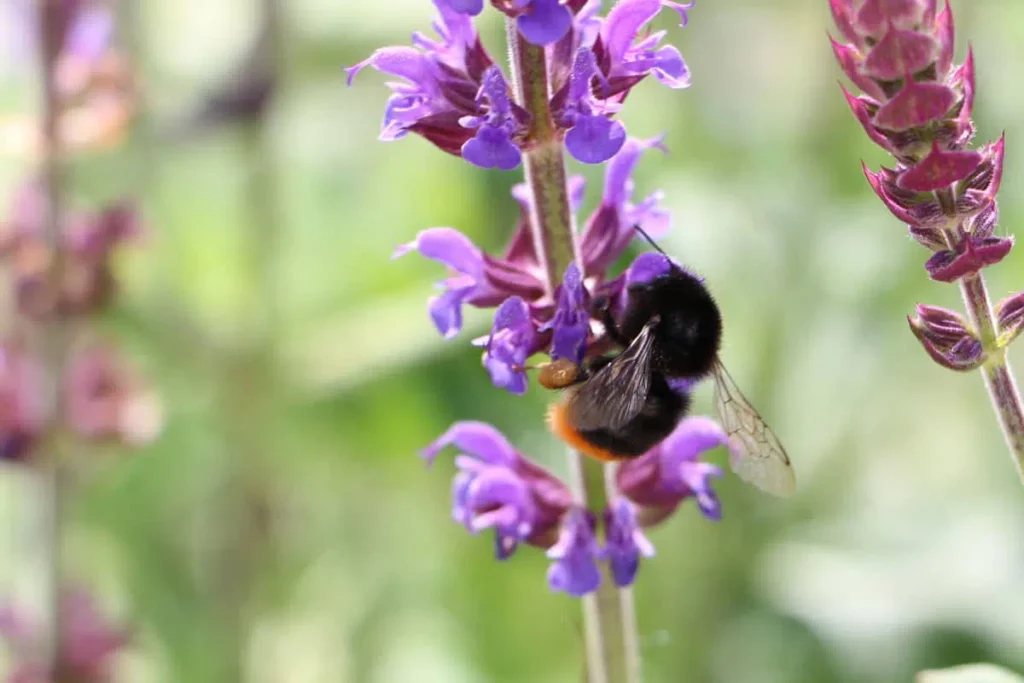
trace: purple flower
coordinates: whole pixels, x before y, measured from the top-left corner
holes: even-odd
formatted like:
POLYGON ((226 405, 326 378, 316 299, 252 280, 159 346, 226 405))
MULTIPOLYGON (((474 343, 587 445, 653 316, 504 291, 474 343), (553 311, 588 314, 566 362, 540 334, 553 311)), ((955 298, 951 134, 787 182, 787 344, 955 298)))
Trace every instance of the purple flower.
POLYGON ((558 526, 572 504, 572 495, 564 484, 540 466, 528 460, 518 453, 498 430, 485 423, 467 421, 455 423, 442 435, 422 451, 422 456, 430 465, 441 450, 452 444, 461 451, 455 460, 459 472, 452 483, 452 517, 474 534, 485 529, 494 529, 497 558, 505 559, 523 542, 540 547, 549 548, 556 540, 558 526))
POLYGON ((386 107, 379 139, 391 142, 413 131, 447 152, 460 156, 477 165, 507 169, 514 168, 519 162, 519 152, 514 142, 527 133, 529 115, 510 100, 508 83, 481 44, 469 17, 442 0, 434 0, 441 17, 433 24, 441 40, 434 41, 418 33, 413 36, 414 47, 397 46, 381 48, 365 60, 345 69, 349 86, 360 71, 368 66, 405 80, 388 84, 393 93, 386 107))
POLYGON ((567 129, 565 140, 566 148, 573 157, 584 163, 601 163, 615 155, 624 144, 626 137, 625 126, 620 122, 611 120, 609 116, 619 108, 616 103, 604 103, 593 95, 591 84, 596 78, 604 90, 608 91, 608 83, 598 68, 593 52, 588 48, 581 48, 576 54, 571 72, 567 97, 558 116, 559 124, 567 129))
POLYGON ((528 270, 530 254, 523 250, 516 261, 496 259, 486 255, 465 236, 452 228, 432 228, 420 232, 412 242, 399 246, 391 258, 396 258, 410 251, 418 251, 421 255, 445 264, 453 271, 453 275, 438 285, 444 293, 429 299, 429 312, 436 327, 445 338, 454 337, 462 328, 461 306, 466 303, 482 307, 497 306, 512 294, 534 299, 543 293, 543 283, 528 270))
MULTIPOLYGON (((69 589, 62 596, 62 648, 59 653, 60 679, 85 683, 107 683, 112 680, 114 659, 118 651, 125 647, 128 641, 128 632, 111 625, 103 618, 91 596, 81 590, 69 589)), ((35 622, 24 617, 11 606, 0 606, 0 639, 6 641, 15 655, 15 665, 7 680, 12 683, 48 683, 58 678, 49 671, 37 634, 39 629, 35 622)))
MULTIPOLYGON (((637 266, 611 281, 605 281, 606 272, 637 236, 633 226, 640 225, 654 237, 665 233, 670 217, 658 204, 662 193, 654 192, 638 204, 631 202, 633 186, 631 175, 643 151, 653 148, 663 149, 659 137, 647 140, 630 139, 608 165, 601 204, 588 219, 580 244, 584 264, 572 264, 564 275, 564 281, 552 297, 545 292, 543 269, 536 254, 528 221, 533 204, 527 187, 520 183, 511 192, 520 205, 520 217, 516 232, 501 258, 486 255, 464 235, 451 228, 433 228, 421 231, 413 241, 396 249, 395 258, 412 250, 448 266, 453 274, 439 284, 442 293, 430 299, 429 312, 436 327, 445 338, 454 337, 462 328, 462 305, 467 304, 483 308, 503 306, 489 335, 473 342, 487 349, 483 362, 496 386, 519 394, 526 390, 526 377, 521 368, 527 357, 543 350, 553 357, 581 361, 592 344, 590 306, 592 295, 606 296, 620 305, 627 285, 637 266)), ((568 180, 571 209, 579 209, 585 187, 582 177, 573 177, 568 180)), ((667 267, 663 257, 645 253, 636 261, 648 270, 667 267)))
POLYGON ((620 499, 604 511, 604 517, 606 541, 603 554, 609 564, 613 579, 619 587, 631 585, 638 571, 640 556, 651 557, 655 554, 654 547, 644 534, 638 525, 634 505, 624 499, 620 499))
POLYGON ((483 363, 496 387, 505 389, 514 394, 524 394, 527 387, 527 379, 523 367, 527 358, 538 350, 538 335, 531 317, 529 305, 519 297, 513 296, 505 300, 497 310, 492 331, 487 341, 483 359, 483 363))
POLYGON ((521 35, 529 42, 535 45, 547 45, 553 43, 563 37, 569 29, 572 23, 572 16, 568 8, 563 5, 559 0, 511 0, 511 4, 520 10, 517 20, 517 26, 521 35))
POLYGON ((602 555, 595 536, 595 520, 592 512, 575 507, 567 516, 556 544, 548 550, 548 557, 556 561, 549 567, 547 578, 550 587, 553 591, 564 592, 577 598, 594 591, 600 586, 601 578, 597 562, 602 555))
POLYGON ((582 362, 590 326, 590 317, 587 304, 588 296, 583 284, 580 269, 572 262, 565 272, 563 283, 559 288, 554 316, 540 327, 541 332, 552 330, 551 359, 566 358, 577 364, 582 362))
MULTIPOLYGON (((571 11, 558 0, 493 0, 494 6, 510 17, 515 18, 519 32, 527 41, 535 45, 543 46, 557 41, 564 36, 571 26, 573 21, 571 11)), ((483 0, 440 0, 452 11, 471 16, 475 16, 481 13, 483 8, 483 0)))
POLYGON ((660 31, 639 39, 641 29, 658 14, 663 6, 679 12, 684 27, 688 21, 687 12, 693 5, 657 0, 621 0, 608 14, 601 27, 595 50, 601 55, 606 77, 610 79, 622 79, 624 85, 632 80, 641 79, 652 72, 657 80, 671 88, 687 88, 690 84, 689 70, 679 51, 673 46, 658 46, 666 32, 660 31))
POLYGON ((634 184, 631 177, 643 152, 652 148, 666 151, 659 137, 646 140, 630 138, 608 164, 605 175, 605 183, 600 205, 587 220, 580 244, 586 277, 602 275, 622 254, 628 246, 636 237, 634 226, 639 225, 653 238, 658 238, 667 232, 670 220, 669 214, 658 206, 663 195, 660 191, 653 193, 636 205, 631 201, 634 184))
MULTIPOLYGON (((665 7, 679 13, 685 26, 690 5, 662 0, 621 0, 604 19, 597 16, 599 1, 563 3, 559 0, 492 0, 497 9, 516 19, 520 34, 530 43, 552 46, 549 59, 553 94, 550 104, 556 124, 564 133, 565 145, 571 156, 584 163, 602 163, 618 153, 626 140, 626 127, 612 118, 631 89, 650 74, 671 88, 686 88, 690 83, 689 69, 676 47, 659 45, 666 32, 640 36, 645 26, 665 7)), ((481 0, 434 0, 441 18, 433 24, 441 40, 432 40, 418 33, 413 36, 414 47, 388 47, 377 50, 367 59, 346 69, 349 85, 359 71, 368 66, 405 80, 389 84, 393 94, 386 109, 380 139, 393 141, 411 131, 423 136, 443 150, 481 167, 509 170, 519 165, 522 149, 529 149, 529 114, 513 102, 506 80, 481 44, 470 19, 484 9, 481 0)))
POLYGON ((718 446, 728 445, 728 436, 715 421, 705 417, 690 417, 683 420, 673 433, 658 445, 642 456, 623 463, 618 469, 616 480, 620 492, 635 504, 645 509, 642 513, 644 525, 649 526, 666 518, 683 501, 692 497, 705 517, 716 520, 721 518, 720 503, 711 485, 711 479, 722 476, 721 468, 699 460, 702 453, 718 446))
POLYGON ((0 345, 0 461, 19 462, 27 459, 43 425, 45 417, 45 375, 36 360, 27 354, 22 345, 9 342, 0 345))
POLYGON ((507 85, 499 68, 493 65, 485 73, 478 97, 478 102, 486 101, 489 105, 489 111, 485 117, 462 117, 459 124, 465 127, 478 129, 476 136, 464 143, 461 150, 462 156, 468 161, 483 168, 498 168, 502 170, 511 170, 520 164, 520 150, 511 140, 520 125, 513 113, 507 85))

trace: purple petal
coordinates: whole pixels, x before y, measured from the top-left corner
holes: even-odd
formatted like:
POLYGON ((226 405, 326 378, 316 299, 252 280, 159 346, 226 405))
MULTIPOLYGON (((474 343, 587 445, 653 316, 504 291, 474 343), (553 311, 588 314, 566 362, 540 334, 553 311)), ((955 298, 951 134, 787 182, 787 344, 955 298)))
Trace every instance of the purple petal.
POLYGON ((614 582, 621 587, 632 585, 639 567, 640 556, 650 557, 654 555, 654 548, 637 524, 634 506, 627 500, 621 499, 605 512, 605 523, 606 543, 603 555, 609 563, 614 582))
POLYGON ((489 464, 511 467, 521 458, 502 433, 487 423, 475 421, 461 421, 455 423, 444 433, 422 451, 421 455, 426 461, 428 465, 432 464, 438 453, 447 446, 453 445, 461 451, 489 464))
POLYGON ((704 516, 710 520, 717 521, 721 519, 721 505, 716 493, 713 489, 711 479, 721 477, 723 473, 721 469, 711 464, 699 462, 681 464, 681 477, 691 491, 697 502, 698 507, 704 516))
POLYGON ((580 597, 596 590, 600 584, 601 578, 596 561, 601 554, 594 536, 594 523, 592 518, 582 510, 576 509, 566 515, 558 541, 547 553, 548 557, 557 561, 549 567, 547 578, 550 588, 554 591, 564 592, 576 597, 580 597))
POLYGON ((528 304, 517 295, 506 299, 497 310, 492 331, 483 359, 483 363, 489 374, 494 385, 515 394, 525 393, 527 386, 527 378, 523 366, 528 356, 535 352, 537 336, 528 304))
MULTIPOLYGON (((584 176, 577 175, 568 177, 567 184, 571 211, 575 212, 579 210, 585 195, 586 185, 586 180, 584 176)), ((529 186, 525 183, 517 183, 512 187, 511 194, 519 204, 524 213, 529 214, 532 206, 532 198, 529 186)))
POLYGON ((694 4, 693 2, 686 3, 674 2, 670 0, 661 0, 661 4, 665 7, 677 12, 680 16, 681 23, 680 24, 681 27, 686 27, 688 23, 688 11, 693 8, 694 4))
POLYGON ((391 257, 393 259, 415 250, 425 257, 443 263, 458 272, 477 278, 482 276, 484 265, 483 254, 469 238, 455 229, 446 227, 438 227, 420 231, 414 240, 398 247, 391 257))
POLYGON ((668 152, 662 143, 663 135, 643 140, 636 138, 630 138, 625 142, 609 164, 606 171, 602 203, 613 206, 623 206, 631 197, 631 177, 643 152, 653 148, 668 152))
POLYGON ((517 23, 520 34, 530 43, 542 46, 555 42, 564 36, 572 24, 572 13, 557 0, 533 0, 529 12, 518 17, 517 23))
POLYGON ((622 147, 626 139, 626 130, 622 123, 599 114, 579 115, 573 127, 566 133, 565 144, 567 149, 574 158, 583 163, 595 164, 604 162, 614 156, 622 147))
POLYGON ((602 37, 613 65, 621 63, 634 40, 638 37, 640 29, 658 14, 661 8, 661 0, 621 0, 609 11, 602 28, 602 37))
POLYGON ((567 183, 569 196, 570 208, 573 212, 577 212, 582 204, 585 195, 586 183, 585 176, 569 176, 567 183))
POLYGON ((461 331, 463 320, 461 310, 466 298, 472 294, 474 288, 470 286, 450 289, 439 295, 428 299, 428 312, 434 325, 444 339, 452 339, 461 331))
POLYGON ((428 57, 410 46, 393 46, 378 49, 367 59, 343 70, 348 74, 347 84, 351 85, 356 75, 364 68, 368 66, 382 72, 403 78, 418 86, 424 87, 432 83, 428 57))
POLYGON ((674 89, 681 89, 688 88, 691 84, 690 72, 686 63, 682 56, 674 46, 664 46, 655 52, 650 60, 650 69, 658 81, 667 86, 674 89))
POLYGON ((462 327, 461 308, 465 301, 486 288, 483 256, 479 249, 463 234, 451 228, 441 227, 421 231, 413 241, 398 247, 392 255, 392 260, 412 251, 417 251, 423 256, 444 264, 461 274, 445 281, 442 285, 445 290, 442 294, 429 300, 428 309, 434 325, 446 339, 456 336, 462 327))
POLYGON ((551 320, 544 324, 538 331, 554 330, 551 348, 551 359, 567 358, 577 364, 582 362, 585 350, 585 344, 589 331, 590 316, 587 307, 587 293, 584 287, 581 273, 575 263, 570 263, 565 272, 563 283, 559 289, 555 313, 551 320))
POLYGON ((468 531, 472 531, 471 523, 472 519, 471 514, 466 502, 469 487, 475 477, 468 472, 461 471, 453 478, 451 495, 452 501, 452 519, 457 522, 463 525, 468 531))
POLYGON ((473 16, 479 15, 483 9, 483 0, 439 0, 445 5, 457 13, 473 16))
POLYGON ((727 434, 717 422, 709 418, 700 416, 693 416, 685 419, 661 444, 662 458, 663 462, 678 462, 683 460, 696 461, 703 452, 719 446, 725 446, 729 443, 727 434))
POLYGON ((491 467, 474 479, 467 492, 466 503, 474 512, 472 527, 475 532, 489 527, 506 536, 511 536, 519 540, 525 540, 532 531, 537 514, 536 506, 532 498, 528 483, 512 470, 507 468, 491 467))
POLYGON ((476 136, 467 141, 461 148, 461 153, 464 159, 481 168, 497 168, 501 170, 511 170, 520 165, 521 155, 519 148, 511 142, 509 134, 501 128, 490 126, 482 126, 476 136))
POLYGON ((114 29, 114 19, 110 10, 102 7, 98 6, 81 10, 74 19, 65 40, 64 50, 77 58, 89 61, 93 61, 99 58, 107 48, 113 35, 114 29))

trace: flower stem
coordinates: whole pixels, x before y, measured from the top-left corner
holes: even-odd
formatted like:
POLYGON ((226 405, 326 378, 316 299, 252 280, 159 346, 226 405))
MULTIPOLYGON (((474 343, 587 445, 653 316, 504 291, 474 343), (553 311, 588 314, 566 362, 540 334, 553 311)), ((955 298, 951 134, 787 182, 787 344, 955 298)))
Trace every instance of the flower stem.
POLYGON ((984 279, 980 272, 960 280, 961 291, 970 320, 977 332, 988 357, 981 370, 989 396, 1021 480, 1024 485, 1024 404, 1014 378, 1005 349, 998 344, 998 333, 984 279))
MULTIPOLYGON (((567 190, 563 145, 552 117, 549 102, 550 94, 545 49, 526 42, 519 34, 515 21, 508 19, 507 26, 512 74, 517 100, 532 116, 528 147, 524 155, 525 176, 533 198, 530 223, 535 248, 546 273, 547 292, 553 293, 569 264, 574 261, 581 265, 567 190)), ((599 591, 583 598, 588 683, 640 683, 640 662, 634 602, 631 589, 618 589, 605 566, 599 591)), ((600 463, 569 450, 568 454, 576 492, 582 503, 600 519, 607 505, 610 491, 614 490, 613 471, 600 463)))
POLYGON ((514 20, 508 19, 507 25, 512 75, 518 103, 530 112, 532 117, 529 135, 530 145, 524 156, 524 171, 533 199, 531 207, 530 225, 535 246, 546 275, 545 281, 550 295, 561 281, 566 267, 573 261, 580 263, 568 199, 564 153, 562 143, 552 117, 549 101, 550 96, 545 49, 526 42, 519 33, 514 20))
POLYGON ((59 95, 55 79, 57 65, 67 21, 66 10, 61 0, 39 0, 39 64, 42 87, 42 133, 41 178, 45 207, 45 236, 50 253, 46 290, 52 297, 51 319, 42 326, 40 337, 46 374, 45 398, 48 414, 38 453, 42 486, 41 501, 43 526, 40 537, 44 557, 47 616, 45 646, 47 669, 55 679, 60 677, 62 642, 61 598, 63 578, 63 515, 64 479, 61 458, 62 410, 62 387, 69 332, 55 309, 64 278, 62 239, 63 168, 61 155, 59 95))

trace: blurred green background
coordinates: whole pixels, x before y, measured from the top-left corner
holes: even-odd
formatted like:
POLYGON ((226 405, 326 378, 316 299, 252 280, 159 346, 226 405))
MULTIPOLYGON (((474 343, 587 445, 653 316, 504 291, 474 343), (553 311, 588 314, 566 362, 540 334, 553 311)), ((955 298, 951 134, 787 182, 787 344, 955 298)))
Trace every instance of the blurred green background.
MULTIPOLYGON (((276 93, 265 120, 171 136, 210 88, 232 76, 261 30, 260 4, 252 0, 148 0, 127 5, 121 34, 135 51, 146 106, 128 146, 75 163, 74 196, 83 207, 126 192, 139 197, 152 230, 145 244, 120 259, 124 296, 103 322, 159 386, 168 418, 162 439, 136 454, 82 451, 66 549, 73 577, 96 591, 108 613, 135 626, 134 644, 117 660, 122 680, 175 682, 542 683, 580 680, 581 624, 578 601, 548 592, 543 553, 527 549, 499 565, 487 537, 470 537, 449 518, 450 457, 426 471, 416 452, 458 419, 495 423, 522 451, 564 473, 564 451, 542 426, 548 395, 534 387, 522 398, 492 389, 469 340, 488 328, 490 313, 472 310, 458 340, 442 342, 426 316, 426 300, 443 269, 413 256, 390 263, 392 249, 428 226, 454 226, 494 251, 508 240, 517 211, 508 191, 518 174, 481 171, 412 137, 387 145, 376 140, 387 92, 381 75, 367 70, 347 89, 340 68, 428 27, 434 10, 427 0, 290 0, 282 3, 276 93)), ((631 96, 621 116, 636 137, 665 133, 670 155, 646 155, 635 176, 638 196, 663 188, 674 228, 662 246, 707 278, 726 316, 724 357, 733 375, 787 443, 800 485, 791 501, 772 500, 728 477, 720 486, 725 519, 707 523, 691 506, 651 534, 659 555, 643 565, 636 589, 646 680, 656 682, 802 683, 911 681, 916 670, 984 660, 1024 670, 1024 497, 978 376, 941 371, 922 351, 903 318, 918 301, 959 308, 957 288, 929 281, 922 267, 927 254, 871 194, 858 165, 887 163, 846 109, 826 36, 831 27, 826 0, 704 0, 693 11, 688 29, 658 17, 693 69, 693 87, 680 93, 646 81, 631 96)), ((1020 181, 1024 168, 1023 5, 1005 0, 957 0, 958 62, 972 42, 979 76, 975 109, 980 141, 1008 134, 1000 233, 1024 223, 1020 181)), ((40 573, 34 478, 8 467, 0 475, 0 592, 32 599, 40 573)), ((5 58, 0 99, 5 111, 29 111, 35 100, 30 66, 5 58)), ((1024 287, 1024 251, 1018 250, 987 274, 994 299, 1024 287)), ((493 55, 503 55, 499 15, 488 9, 480 26, 493 55)), ((0 183, 4 203, 29 167, 5 158, 0 183)), ((587 213, 600 196, 601 169, 572 167, 589 178, 587 213)), ((710 388, 698 393, 697 412, 711 412, 710 388)), ((1024 368, 1024 346, 1010 356, 1024 368)))

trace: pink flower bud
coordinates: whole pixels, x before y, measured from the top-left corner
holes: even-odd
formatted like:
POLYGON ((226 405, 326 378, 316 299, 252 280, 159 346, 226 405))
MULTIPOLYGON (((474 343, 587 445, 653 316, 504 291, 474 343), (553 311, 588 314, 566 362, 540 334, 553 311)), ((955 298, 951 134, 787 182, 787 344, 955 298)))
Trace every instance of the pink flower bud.
POLYGON ((917 317, 908 319, 911 329, 926 351, 938 364, 956 371, 966 371, 974 369, 984 363, 985 357, 982 345, 969 328, 963 317, 956 313, 943 308, 924 305, 917 305, 917 317))

